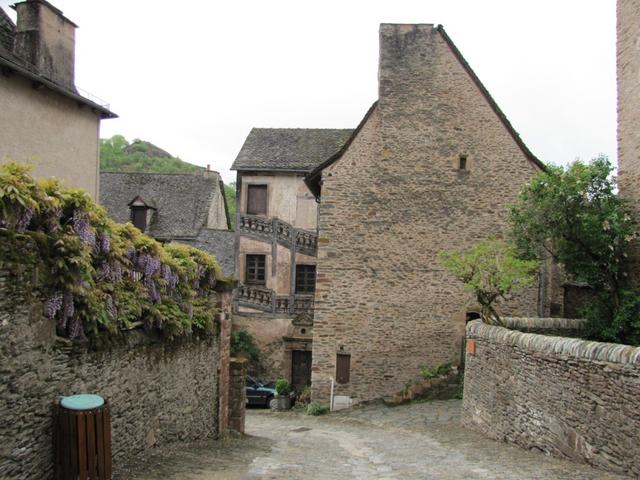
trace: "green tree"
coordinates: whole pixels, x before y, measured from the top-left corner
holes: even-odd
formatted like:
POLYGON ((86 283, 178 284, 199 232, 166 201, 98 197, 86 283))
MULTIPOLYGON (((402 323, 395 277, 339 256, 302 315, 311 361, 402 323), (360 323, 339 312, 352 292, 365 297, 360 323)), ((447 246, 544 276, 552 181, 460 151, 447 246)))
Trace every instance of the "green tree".
POLYGON ((441 252, 439 258, 444 267, 463 282, 467 291, 473 292, 481 309, 481 318, 487 324, 501 325, 502 321, 493 305, 498 298, 504 298, 512 291, 531 285, 535 278, 534 274, 540 263, 536 260, 524 260, 517 258, 515 249, 503 241, 491 237, 481 242, 466 252, 441 252))
POLYGON ((204 168, 183 161, 177 157, 173 157, 149 142, 137 139, 130 143, 121 135, 115 135, 109 139, 100 139, 100 165, 101 171, 114 172, 138 172, 161 173, 188 173, 202 171, 204 168))
POLYGON ((511 211, 512 234, 519 252, 523 257, 540 259, 550 254, 571 278, 587 283, 595 289, 597 298, 585 312, 588 320, 588 335, 601 340, 640 343, 640 322, 637 314, 630 314, 640 307, 638 296, 631 288, 627 271, 627 260, 630 243, 635 236, 635 225, 627 205, 616 194, 616 180, 611 175, 613 168, 606 157, 601 156, 588 163, 576 161, 567 167, 549 166, 522 189, 517 203, 511 211))
POLYGON ((236 182, 232 182, 224 185, 224 193, 227 204, 228 212, 232 228, 232 230, 235 230, 236 214, 236 182))

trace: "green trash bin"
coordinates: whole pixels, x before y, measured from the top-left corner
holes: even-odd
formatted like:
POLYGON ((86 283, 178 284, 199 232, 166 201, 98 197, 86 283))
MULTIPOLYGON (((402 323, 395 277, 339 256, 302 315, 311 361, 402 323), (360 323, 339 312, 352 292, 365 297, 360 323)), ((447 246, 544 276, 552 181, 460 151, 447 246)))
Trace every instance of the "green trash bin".
POLYGON ((82 394, 62 398, 60 402, 55 405, 54 432, 54 444, 56 464, 55 472, 57 480, 112 480, 111 435, 111 422, 108 402, 98 395, 82 394))

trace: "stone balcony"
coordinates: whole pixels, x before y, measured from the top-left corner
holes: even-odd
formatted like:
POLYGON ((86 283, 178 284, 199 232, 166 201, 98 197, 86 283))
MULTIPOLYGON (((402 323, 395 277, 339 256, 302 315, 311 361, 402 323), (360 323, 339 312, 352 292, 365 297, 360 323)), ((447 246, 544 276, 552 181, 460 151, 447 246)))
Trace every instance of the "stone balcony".
POLYGON ((236 308, 243 307, 264 312, 292 317, 302 314, 312 314, 314 306, 314 294, 277 295, 273 290, 260 286, 244 285, 240 284, 236 291, 236 308))
POLYGON ((295 228, 290 224, 277 218, 270 219, 259 216, 242 214, 240 217, 238 225, 238 232, 242 235, 246 235, 261 240, 269 242, 275 241, 279 244, 291 249, 296 252, 311 256, 317 256, 318 237, 317 233, 308 230, 295 228))

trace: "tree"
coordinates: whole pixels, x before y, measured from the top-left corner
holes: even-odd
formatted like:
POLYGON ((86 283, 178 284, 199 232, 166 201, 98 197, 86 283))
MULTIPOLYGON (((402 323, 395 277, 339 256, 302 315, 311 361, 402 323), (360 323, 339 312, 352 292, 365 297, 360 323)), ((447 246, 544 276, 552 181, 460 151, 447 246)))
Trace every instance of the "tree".
POLYGON ((504 298, 512 291, 523 288, 532 284, 535 278, 534 272, 539 268, 539 262, 535 260, 524 260, 517 258, 515 249, 504 241, 493 238, 489 238, 481 242, 466 252, 441 252, 439 258, 444 267, 465 284, 465 289, 474 293, 481 308, 481 318, 487 324, 502 325, 502 321, 492 304, 499 298, 504 298))
POLYGON ((620 318, 620 314, 632 312, 640 304, 632 293, 627 271, 629 246, 635 235, 635 226, 628 206, 616 194, 616 180, 611 175, 613 168, 606 157, 601 156, 588 163, 576 161, 567 167, 549 166, 522 189, 517 203, 511 210, 512 235, 522 258, 541 259, 549 253, 572 279, 588 283, 595 290, 597 299, 585 313, 589 322, 589 335, 600 340, 638 342, 640 338, 640 324, 634 315, 626 315, 626 319, 620 318))
POLYGON ((232 229, 235 230, 234 226, 236 221, 236 182, 232 182, 224 185, 224 194, 227 204, 228 212, 232 229))

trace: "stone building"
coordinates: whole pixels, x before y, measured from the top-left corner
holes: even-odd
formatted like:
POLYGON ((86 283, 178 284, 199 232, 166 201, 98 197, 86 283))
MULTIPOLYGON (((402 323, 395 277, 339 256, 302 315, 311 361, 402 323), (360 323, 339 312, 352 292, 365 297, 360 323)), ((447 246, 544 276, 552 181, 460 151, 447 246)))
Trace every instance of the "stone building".
MULTIPOLYGON (((617 88, 618 96, 617 101, 618 123, 617 133, 618 149, 618 175, 620 195, 629 201, 639 220, 640 218, 640 41, 640 0, 617 0, 617 88)), ((633 270, 635 279, 640 282, 640 245, 636 242, 633 252, 633 270)))
POLYGON ((262 351, 266 377, 284 376, 301 388, 310 382, 313 302, 315 287, 317 240, 317 203, 304 182, 303 176, 339 150, 351 133, 351 130, 331 129, 271 129, 253 128, 248 136, 232 167, 237 173, 236 277, 240 282, 236 296, 234 325, 246 328, 254 334, 262 351))
POLYGON ((89 99, 78 93, 74 81, 75 57, 75 24, 65 17, 63 13, 45 0, 27 0, 16 4, 17 24, 0 7, 0 163, 12 160, 33 164, 35 177, 55 177, 63 180, 68 186, 84 188, 96 200, 99 190, 99 129, 101 120, 116 117, 104 102, 89 99))
MULTIPOLYGON (((531 153, 441 26, 382 24, 380 30, 379 97, 340 151, 308 173, 306 182, 319 201, 318 265, 313 340, 312 394, 315 399, 328 400, 332 378, 336 381, 336 394, 356 403, 394 394, 419 377, 420 367, 460 361, 465 323, 474 308, 469 292, 437 262, 440 251, 467 249, 489 235, 501 235, 507 224, 507 206, 514 202, 522 185, 545 166, 531 153)), ((500 307, 503 314, 523 316, 549 315, 544 285, 518 294, 500 307)))
POLYGON ((231 277, 234 273, 234 233, 230 228, 223 183, 218 172, 208 170, 193 174, 123 173, 112 173, 102 172, 100 176, 101 185, 100 202, 107 210, 110 217, 120 223, 131 222, 142 231, 162 242, 174 241, 187 244, 203 250, 215 256, 226 275, 231 277))

